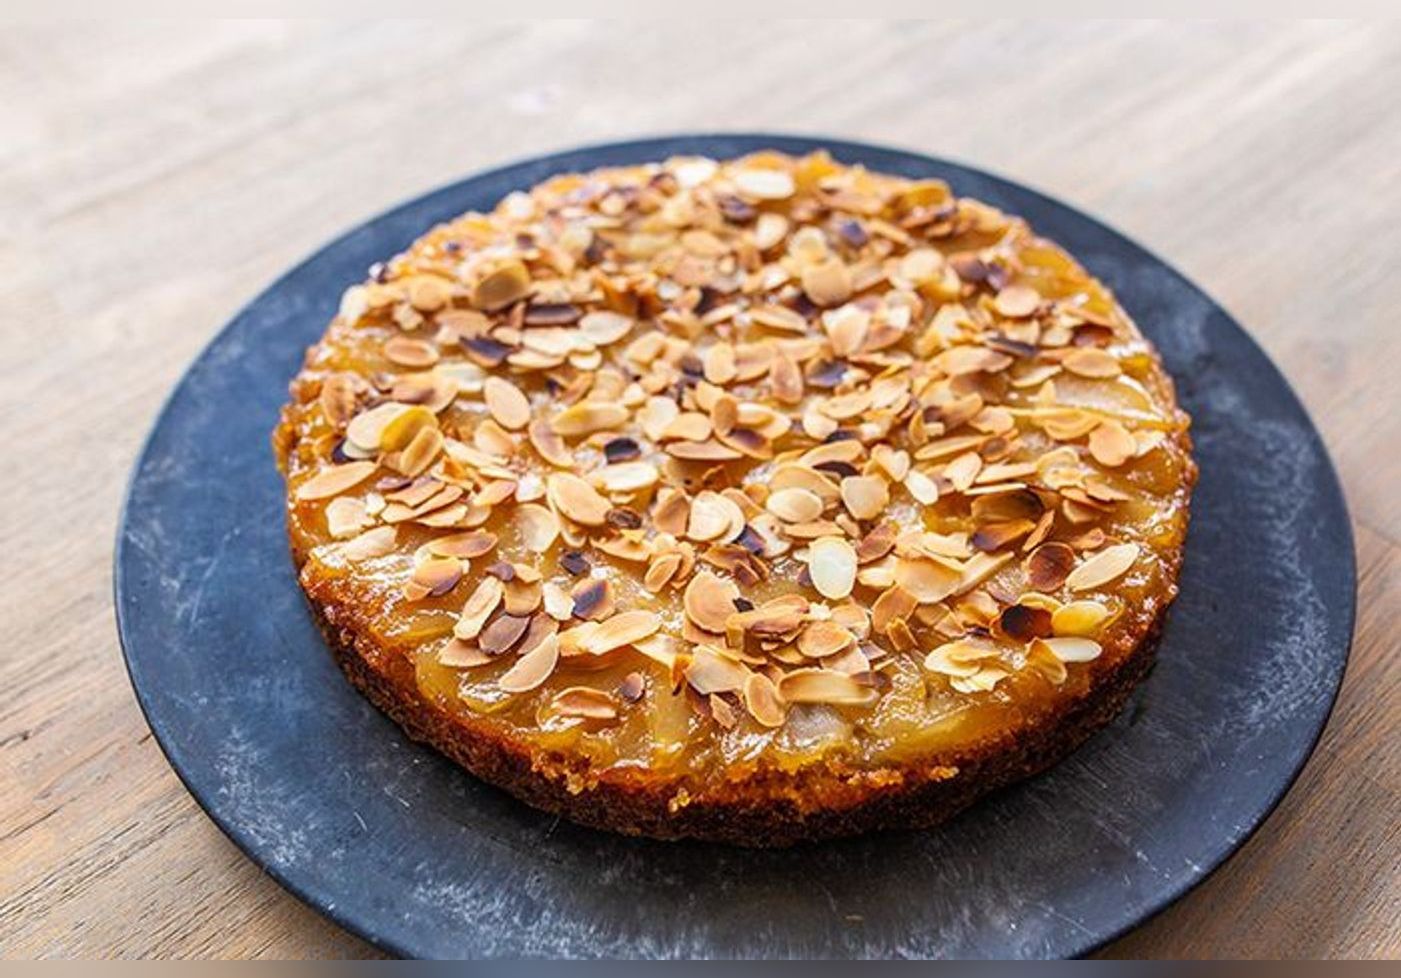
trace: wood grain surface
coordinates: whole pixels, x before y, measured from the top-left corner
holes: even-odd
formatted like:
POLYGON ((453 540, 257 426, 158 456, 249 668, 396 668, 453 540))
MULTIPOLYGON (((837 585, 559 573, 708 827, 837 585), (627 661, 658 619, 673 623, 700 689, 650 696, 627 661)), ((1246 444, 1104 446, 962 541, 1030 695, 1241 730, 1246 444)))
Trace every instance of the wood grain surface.
POLYGON ((1092 25, 906 24, 708 25, 169 24, 0 28, 0 423, 15 454, 0 491, 0 690, 0 954, 39 955, 363 956, 374 951, 302 906, 241 855, 204 816, 167 765, 137 709, 118 651, 111 604, 111 549, 127 472, 163 398, 199 349, 245 300, 333 235, 397 202, 490 165, 575 144, 679 130, 779 130, 888 142, 968 162, 1036 186, 1106 220, 1182 269, 1246 324, 1294 383, 1324 434, 1348 491, 1358 541, 1359 623, 1344 690, 1317 752, 1281 807, 1236 857, 1187 898, 1106 950, 1112 956, 1398 956, 1401 952, 1401 671, 1397 656, 1401 619, 1401 381, 1401 273, 1401 28, 1381 25, 1092 25))

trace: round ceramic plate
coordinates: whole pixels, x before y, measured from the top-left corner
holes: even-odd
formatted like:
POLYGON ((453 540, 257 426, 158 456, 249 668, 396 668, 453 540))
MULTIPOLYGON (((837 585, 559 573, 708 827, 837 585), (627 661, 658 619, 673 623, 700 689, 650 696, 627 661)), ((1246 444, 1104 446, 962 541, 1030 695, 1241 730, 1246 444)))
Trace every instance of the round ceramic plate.
POLYGON ((1287 383, 1248 335, 1202 292, 1139 246, 1071 208, 1001 178, 908 152, 835 141, 760 135, 665 138, 581 149, 486 172, 406 204, 346 234, 285 275, 241 312, 197 359, 168 401, 135 469, 116 548, 116 607, 128 669, 143 711, 173 767, 208 814, 251 858, 304 901, 385 950, 413 956, 1074 956, 1094 949, 1175 900, 1232 853, 1272 810, 1300 770, 1326 720, 1347 659, 1354 611, 1354 554, 1345 503, 1322 442, 1287 383), (726 158, 767 147, 799 154, 824 147, 842 160, 905 176, 946 178, 956 190, 1025 217, 1108 283, 1161 353, 1190 414, 1200 469, 1180 597, 1169 617, 1156 668, 1118 720, 1049 773, 991 796, 942 828, 770 851, 634 840, 577 827, 526 807, 408 739, 345 681, 325 648, 296 582, 284 532, 284 490, 268 444, 289 380, 334 313, 342 290, 437 222, 558 173, 697 153, 726 158))

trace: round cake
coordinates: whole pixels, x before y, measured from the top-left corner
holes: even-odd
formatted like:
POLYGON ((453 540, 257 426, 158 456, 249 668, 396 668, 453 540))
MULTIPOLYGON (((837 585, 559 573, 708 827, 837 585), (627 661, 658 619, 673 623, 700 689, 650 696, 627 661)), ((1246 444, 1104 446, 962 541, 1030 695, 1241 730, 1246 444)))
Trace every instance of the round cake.
POLYGON ((1020 219, 953 193, 944 182, 893 177, 830 159, 762 153, 727 162, 694 157, 557 177, 436 228, 343 293, 338 313, 295 380, 273 443, 287 482, 288 530, 302 585, 348 678, 411 734, 530 804, 587 824, 627 833, 761 846, 939 822, 991 789, 1049 766, 1113 717, 1150 666, 1157 633, 1176 590, 1194 474, 1186 418, 1156 354, 1106 288, 1020 219))

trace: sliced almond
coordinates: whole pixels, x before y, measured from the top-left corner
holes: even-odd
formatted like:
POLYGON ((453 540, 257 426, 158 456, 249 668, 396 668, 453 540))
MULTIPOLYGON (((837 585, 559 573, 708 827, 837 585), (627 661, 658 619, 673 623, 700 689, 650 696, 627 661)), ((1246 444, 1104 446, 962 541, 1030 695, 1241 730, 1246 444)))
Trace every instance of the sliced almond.
POLYGON ((958 588, 962 580, 960 572, 951 568, 940 562, 925 558, 911 558, 901 557, 896 560, 894 571, 894 583, 911 595, 919 604, 930 604, 940 601, 954 593, 958 588))
POLYGON ((837 705, 870 706, 879 696, 878 690, 858 682, 853 676, 831 670, 816 668, 801 668, 785 674, 777 684, 778 691, 784 701, 791 703, 815 703, 837 705))
POLYGON ((739 597, 739 590, 733 582, 719 577, 706 571, 701 571, 693 576, 683 595, 683 604, 688 618, 703 630, 718 633, 725 632, 727 618, 736 612, 735 600, 739 597))
POLYGON ((824 537, 814 541, 809 548, 808 570, 815 588, 826 598, 835 600, 847 597, 851 592, 856 580, 857 560, 855 551, 849 542, 839 537, 824 537))
POLYGON ((1089 433, 1088 446, 1091 455, 1100 464, 1111 468, 1120 466, 1137 455, 1138 443, 1125 426, 1115 420, 1106 420, 1089 433))
POLYGON ((605 523, 607 514, 612 507, 608 500, 583 479, 571 473, 551 473, 546 482, 547 496, 551 504, 568 519, 583 526, 600 526, 605 523))
POLYGON ((602 691, 588 687, 576 686, 560 691, 552 700, 546 712, 548 716, 559 716, 572 718, 598 720, 613 720, 618 716, 616 703, 610 695, 602 691))
POLYGON ((1102 653, 1102 647, 1095 641, 1082 637, 1057 637, 1036 640, 1035 644, 1043 646, 1062 662, 1087 662, 1098 658, 1102 653))
POLYGON ((746 678, 742 693, 746 710, 760 725, 771 728, 781 727, 786 718, 786 705, 780 696, 777 688, 769 677, 760 673, 752 673, 746 678))
POLYGON ((522 655, 498 680, 499 687, 506 692, 518 693, 528 691, 538 687, 547 680, 554 670, 559 660, 557 636, 549 635, 530 651, 522 655))
POLYGON ((645 639, 657 631, 662 623, 656 613, 645 611, 630 611, 615 615, 605 620, 581 643, 583 650, 591 654, 600 655, 645 639))
POLYGON ((299 484, 295 493, 297 499, 301 501, 314 501, 337 496, 349 490, 369 478, 378 468, 377 464, 369 461, 359 461, 323 468, 309 479, 299 484))
POLYGON ((1022 318, 1032 315, 1039 307, 1042 301, 1040 294, 1034 289, 1024 286, 1009 286, 998 293, 994 301, 994 305, 998 313, 1009 318, 1022 318))
POLYGON ((841 481, 841 492, 843 503, 854 518, 861 520, 875 519, 883 512, 889 502, 889 491, 886 481, 878 476, 850 476, 841 481))
POLYGON ((625 423, 630 415, 627 408, 619 404, 584 401, 570 406, 553 417, 550 422, 552 430, 563 437, 572 438, 583 437, 597 432, 615 429, 625 423))
POLYGON ((695 690, 703 695, 743 690, 750 674, 749 670, 741 663, 705 646, 696 646, 684 673, 686 679, 695 690))
POLYGON ((353 563, 385 556, 394 550, 397 540, 397 528, 393 526, 381 526, 370 529, 340 545, 340 553, 347 560, 353 563))
POLYGON ((504 587, 501 581, 494 577, 487 576, 482 578, 465 603, 453 630, 454 637, 466 641, 476 639, 481 632, 488 618, 500 604, 504 594, 504 587))
POLYGON ((1099 379, 1106 379, 1118 376, 1122 372, 1118 359, 1105 351, 1092 347, 1081 347, 1073 350, 1060 361, 1065 369, 1081 376, 1099 379))
POLYGON ((1139 547, 1133 543, 1126 543, 1109 547, 1093 555, 1074 569, 1065 580, 1066 586, 1073 590, 1086 590, 1102 586, 1116 579, 1126 573, 1139 557, 1139 547))
POLYGON ((787 523, 804 523, 818 519, 825 509, 822 497, 808 489, 795 487, 776 490, 769 495, 764 504, 767 510, 787 523))
POLYGON ((737 536, 744 526, 744 514, 732 500, 718 493, 709 490, 699 493, 692 502, 686 532, 690 539, 700 542, 716 540, 727 541, 737 536))
POLYGON ((799 637, 797 644, 801 654, 808 658, 821 659, 838 654, 855 643, 855 636, 844 627, 830 620, 812 622, 807 625, 799 637))
POLYGON ((1053 610, 1051 621, 1053 633, 1058 636, 1092 636, 1110 615, 1110 610, 1098 602, 1087 600, 1080 600, 1067 603, 1053 610))
POLYGON ((492 416, 503 427, 510 430, 518 430, 525 427, 531 421, 531 409, 529 400, 521 390, 509 381, 497 376, 491 376, 485 381, 483 392, 486 405, 492 416))

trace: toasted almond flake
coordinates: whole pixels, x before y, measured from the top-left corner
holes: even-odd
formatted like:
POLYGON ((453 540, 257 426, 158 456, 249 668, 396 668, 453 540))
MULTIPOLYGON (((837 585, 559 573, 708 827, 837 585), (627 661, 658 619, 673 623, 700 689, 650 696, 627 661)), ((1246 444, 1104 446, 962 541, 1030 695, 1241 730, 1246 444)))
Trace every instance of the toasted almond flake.
POLYGON ((825 597, 832 600, 844 598, 850 594, 856 580, 857 562, 856 553, 849 542, 839 537, 824 537, 814 541, 809 548, 808 570, 815 588, 825 597))
POLYGON ((612 505, 585 480, 571 473, 560 472, 549 475, 546 484, 547 497, 552 505, 567 518, 584 526, 602 526, 612 505))
POLYGON ((501 581, 494 577, 488 576, 482 578, 465 603, 453 630, 454 636, 466 642, 477 638, 488 618, 501 602, 504 595, 504 587, 501 581))
POLYGON ((529 440, 541 457, 554 466, 567 469, 573 467, 574 459, 562 437, 551 428, 547 421, 537 420, 530 423, 528 430, 529 440))
POLYGON ((1080 637, 1056 637, 1036 640, 1035 644, 1043 646, 1062 662, 1074 663, 1091 661, 1098 658, 1102 652, 1101 646, 1091 639, 1080 637))
POLYGON ((402 336, 394 336, 384 344, 383 351, 386 358, 398 365, 416 369, 421 369, 433 366, 440 358, 436 347, 426 341, 402 336))
POLYGON ((736 170, 731 175, 737 189, 747 197, 759 200, 781 200, 792 196, 796 189, 792 175, 782 170, 763 168, 745 168, 736 170))
POLYGON ((1112 355, 1102 350, 1092 347, 1080 347, 1073 350, 1064 357, 1061 362, 1065 369, 1081 376, 1099 379, 1106 379, 1118 376, 1121 372, 1119 361, 1112 355))
POLYGON ((1073 549, 1061 542, 1048 542, 1034 549, 1028 556, 1025 567, 1029 584, 1038 591, 1048 592, 1058 590, 1066 581, 1074 566, 1075 556, 1073 549))
POLYGON ((829 257, 828 259, 804 269, 801 279, 803 290, 811 301, 819 306, 830 307, 844 303, 852 294, 852 277, 849 269, 839 258, 829 257))
POLYGON ((693 576, 683 595, 683 605, 689 619, 703 630, 718 633, 725 631, 727 618, 736 611, 735 601, 739 596, 739 590, 733 582, 718 577, 706 571, 701 571, 693 576))
POLYGON ((629 417, 629 409, 620 404, 584 401, 566 408, 550 420, 550 426, 555 433, 568 438, 578 438, 598 432, 614 429, 625 423, 629 417))
POLYGON ((617 494, 631 494, 655 485, 660 477, 660 473, 652 463, 643 461, 609 464, 591 474, 592 480, 605 492, 617 494))
POLYGON ((521 544, 527 552, 534 554, 543 554, 549 551, 560 534, 560 527, 558 519, 554 513, 546 507, 534 503, 522 505, 516 508, 514 518, 520 537, 521 544))
POLYGON ((808 658, 820 659, 835 655, 855 644, 855 636, 843 626, 830 620, 812 622, 807 625, 799 637, 797 645, 801 654, 808 658))
POLYGON ((298 501, 315 501, 336 496, 348 491, 363 482, 379 468, 376 463, 368 461, 358 461, 323 468, 313 476, 298 485, 295 494, 298 501))
POLYGON ((483 391, 486 404, 493 418, 506 429, 517 430, 525 427, 531 421, 531 409, 529 401, 523 392, 511 382, 493 375, 485 381, 483 391))
POLYGON ((1039 307, 1042 301, 1040 294, 1034 289, 1024 286, 1010 286, 1001 290, 995 298, 994 305, 998 313, 1009 318, 1022 318, 1032 315, 1039 307))
POLYGON ((671 440, 675 439, 700 442, 709 438, 713 431, 713 425, 710 418, 704 413, 693 411, 679 413, 669 422, 659 436, 659 440, 671 440))
POLYGON ((584 315, 578 322, 579 331, 583 338, 593 345, 599 347, 607 346, 620 340, 632 330, 637 322, 632 318, 612 311, 595 311, 584 315))
POLYGON ((929 506, 938 501, 939 493, 937 484, 926 474, 916 469, 910 469, 904 480, 905 488, 915 500, 923 505, 929 506))
POLYGON ((770 494, 764 504, 767 510, 786 522, 793 523, 801 523, 813 521, 820 517, 825 507, 821 496, 806 488, 792 487, 778 490, 770 494))
POLYGON ((528 691, 538 687, 548 679, 558 663, 558 642, 556 636, 550 634, 530 651, 522 655, 498 680, 499 687, 506 692, 518 693, 528 691))
POLYGON ((854 518, 861 520, 874 519, 882 513, 889 502, 889 492, 885 480, 876 476, 852 476, 841 480, 841 492, 843 503, 854 518))
POLYGON ((519 259, 511 259, 501 264, 478 282, 472 293, 472 303, 476 308, 489 312, 496 311, 510 305, 529 294, 531 285, 530 274, 519 259))
POLYGON ((939 646, 929 652, 925 658, 924 665, 926 670, 948 676, 965 678, 975 676, 982 667, 979 663, 983 660, 995 657, 999 654, 997 647, 960 639, 939 646))
POLYGON ((786 718, 786 705, 780 696, 777 688, 769 677, 761 673, 751 673, 747 678, 742 692, 745 708, 758 724, 770 728, 781 727, 786 718))
POLYGON ((733 500, 709 490, 699 493, 692 502, 686 533, 690 539, 700 542, 719 540, 723 542, 734 539, 743 528, 745 522, 743 513, 733 500))
POLYGON ((1109 547, 1093 555, 1074 569, 1065 580, 1066 586, 1073 590, 1086 590, 1102 586, 1122 576, 1138 560, 1139 548, 1135 543, 1126 543, 1109 547))
POLYGON ((318 401, 328 421, 336 428, 343 428, 354 415, 362 382, 355 375, 343 373, 329 375, 323 380, 318 395, 318 401))
POLYGON ((561 691, 554 696, 547 710, 547 715, 590 720, 612 720, 618 716, 615 700, 606 692, 588 687, 576 686, 561 691))
POLYGON ((1080 600, 1067 603, 1053 610, 1051 622, 1053 633, 1058 636, 1090 636, 1096 633, 1102 623, 1108 619, 1111 610, 1098 602, 1086 600, 1080 600))
POLYGON ((414 568, 410 582, 422 591, 419 596, 439 596, 451 590, 462 577, 463 571, 461 562, 456 557, 431 557, 422 561, 414 568))
POLYGON ((750 674, 744 664, 728 657, 707 646, 695 646, 691 659, 684 672, 686 679, 695 690, 703 695, 738 691, 743 689, 750 674))
POLYGON ((742 453, 715 441, 696 442, 692 441, 676 441, 668 444, 666 448, 667 453, 677 458, 692 461, 731 461, 744 457, 742 453))
POLYGON ((494 655, 509 651, 524 635, 529 626, 530 619, 523 615, 513 615, 508 612, 498 616, 485 625, 478 637, 478 644, 484 651, 494 655))
POLYGON ((583 650, 591 654, 600 655, 645 639, 657 631, 662 623, 656 613, 641 610, 620 613, 601 622, 581 644, 583 650))
POLYGON ((394 550, 397 540, 397 528, 392 526, 379 526, 366 531, 340 545, 340 553, 347 560, 353 563, 385 556, 394 550))
POLYGON ((1119 421, 1107 420, 1090 432, 1088 443, 1089 451, 1096 461, 1107 467, 1118 467, 1137 455, 1138 445, 1133 435, 1119 421))
POLYGON ((811 668, 800 668, 787 673, 777 682, 778 691, 783 700, 790 703, 815 703, 837 705, 870 706, 880 696, 877 690, 859 682, 852 676, 827 669, 811 668))
POLYGON ((332 499, 326 508, 325 513, 328 530, 333 537, 342 539, 353 536, 369 526, 371 521, 367 511, 366 503, 360 499, 342 496, 332 499))
POLYGON ((895 562, 894 583, 914 597, 921 604, 931 604, 942 600, 955 592, 961 581, 960 572, 932 559, 899 557, 895 562))
POLYGON ((474 644, 453 638, 438 653, 437 660, 441 665, 451 668, 473 668, 499 661, 497 658, 485 652, 474 644))
POLYGON ((573 615, 574 600, 567 590, 553 582, 544 582, 542 586, 542 600, 545 613, 554 620, 563 622, 571 619, 573 615))

